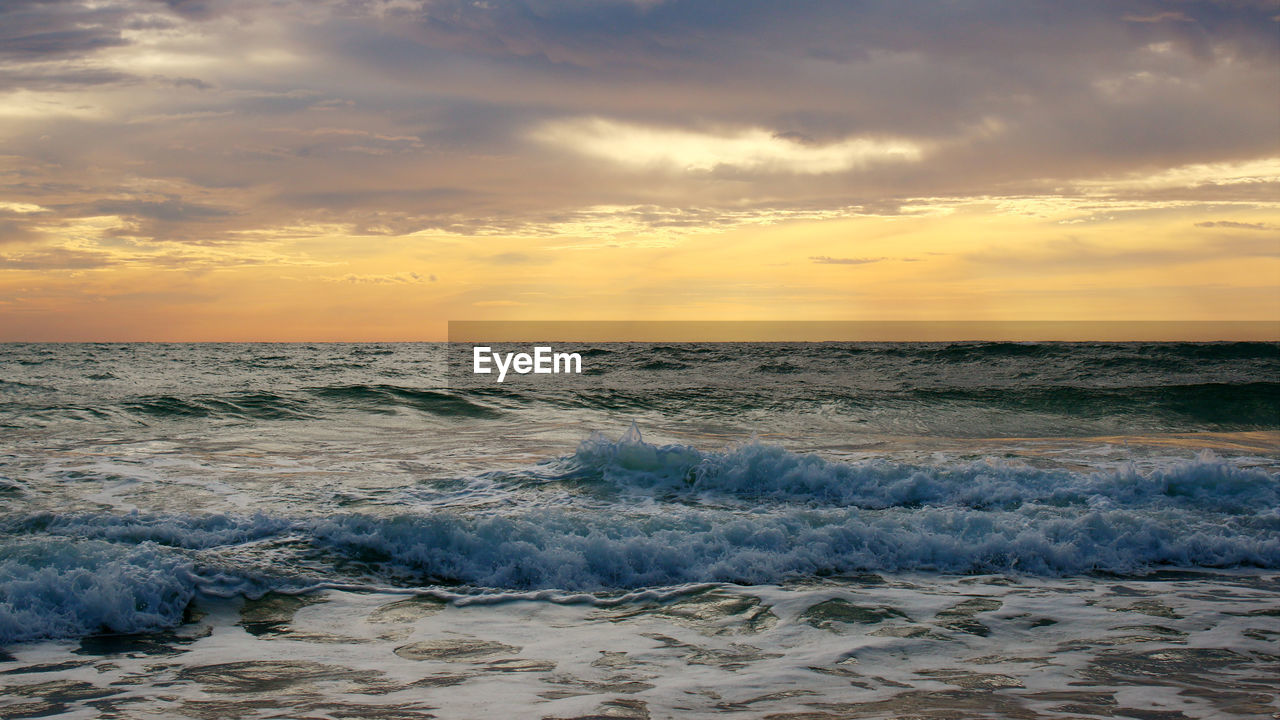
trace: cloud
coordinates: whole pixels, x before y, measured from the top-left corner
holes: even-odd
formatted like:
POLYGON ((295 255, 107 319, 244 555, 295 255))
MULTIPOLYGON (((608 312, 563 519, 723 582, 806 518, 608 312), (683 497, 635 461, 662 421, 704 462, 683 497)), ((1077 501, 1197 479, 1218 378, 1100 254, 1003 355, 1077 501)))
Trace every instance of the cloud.
POLYGON ((225 0, 160 0, 175 12, 185 17, 197 19, 208 19, 226 11, 233 4, 225 0))
MULTIPOLYGON (((1280 50, 1274 41, 1274 10, 1257 3, 1182 3, 1175 8, 1146 0, 1064 3, 1034 0, 1009 6, 933 3, 904 12, 900 3, 738 0, 429 2, 179 0, 100 3, 14 1, 0 4, 0 43, 15 38, 13 54, 0 56, 0 180, 5 199, 50 207, 48 226, 96 212, 120 216, 133 239, 196 245, 283 227, 337 227, 359 237, 560 237, 564 246, 669 245, 696 234, 755 224, 909 212, 924 197, 955 207, 985 198, 1122 198, 1132 206, 1172 200, 1266 203, 1278 187, 1273 90, 1280 82, 1280 50)), ((12 238, 34 224, 10 218, 12 238)))
POLYGON ((870 264, 886 260, 888 258, 882 257, 852 258, 847 258, 824 256, 810 256, 810 261, 817 264, 854 265, 870 264))
POLYGON ((1280 183, 1280 155, 1242 161, 1184 164, 1154 172, 1133 172, 1121 177, 1084 180, 1073 183, 1076 187, 1085 191, 1104 192, 1163 190, 1173 188, 1198 188, 1208 186, 1259 185, 1280 183))
POLYGON ((101 268, 116 264, 114 260, 107 253, 61 248, 50 248, 21 253, 0 254, 0 269, 17 270, 68 270, 101 268))
POLYGON ((159 201, 131 199, 119 200, 102 200, 79 210, 80 215, 114 215, 172 222, 196 222, 231 216, 236 213, 229 209, 187 202, 177 197, 159 201))
POLYGON ((1066 271, 1112 271, 1140 267, 1159 267, 1225 258, 1280 258, 1280 245, 1271 237, 1251 237, 1247 239, 1227 239, 1173 247, 1114 247, 1074 237, 1065 237, 1018 248, 994 247, 983 251, 963 254, 962 260, 994 267, 1017 268, 1056 273, 1066 271))
POLYGON ((1252 230, 1270 230, 1275 229, 1274 226, 1264 223, 1251 223, 1231 221, 1207 221, 1195 223, 1195 227, 1212 228, 1222 228, 1252 230))
POLYGON ((799 142, 794 136, 757 128, 718 132, 703 132, 681 129, 649 127, 596 118, 577 118, 546 123, 530 132, 535 140, 629 168, 703 172, 726 168, 760 172, 811 174, 828 174, 862 168, 875 163, 920 161, 924 153, 920 146, 905 140, 858 137, 825 144, 799 142))
POLYGON ((20 89, 39 90, 76 90, 104 86, 128 84, 140 82, 140 78, 134 75, 114 70, 87 68, 67 68, 59 66, 49 67, 30 69, 0 69, 0 91, 20 89))
POLYGON ((175 87, 188 87, 200 90, 208 90, 214 87, 212 84, 198 78, 192 77, 176 77, 168 78, 158 75, 157 80, 171 85, 175 87))
POLYGON ((1177 11, 1163 11, 1161 12, 1156 12, 1146 15, 1127 14, 1122 17, 1125 22, 1146 23, 1156 23, 1169 21, 1180 22, 1192 22, 1191 18, 1187 17, 1184 13, 1177 11))
POLYGON ((367 189, 355 187, 348 189, 333 189, 302 192, 292 191, 278 194, 273 198, 285 206, 296 208, 350 209, 357 208, 395 208, 410 209, 429 214, 435 209, 443 210, 454 205, 472 192, 465 189, 453 187, 425 187, 413 189, 389 188, 371 188, 367 189))
POLYGON ((534 265, 547 263, 550 259, 544 256, 532 256, 528 254, 519 252, 505 252, 488 257, 487 261, 492 264, 499 265, 534 265))
POLYGON ((42 59, 69 56, 77 56, 127 44, 121 33, 121 27, 128 15, 128 10, 109 6, 96 7, 76 2, 26 2, 18 0, 0 5, 0 57, 16 60, 42 59))
POLYGON ((42 234, 30 228, 23 222, 0 217, 0 244, 32 242, 43 238, 42 234))
POLYGON ((437 282, 435 274, 424 276, 416 272, 406 272, 395 274, 347 274, 338 278, 325 278, 331 282, 339 282, 353 284, 398 285, 417 284, 427 282, 437 282))
POLYGON ((47 208, 42 207, 36 204, 30 203, 0 201, 0 214, 14 214, 23 215, 47 212, 47 208))

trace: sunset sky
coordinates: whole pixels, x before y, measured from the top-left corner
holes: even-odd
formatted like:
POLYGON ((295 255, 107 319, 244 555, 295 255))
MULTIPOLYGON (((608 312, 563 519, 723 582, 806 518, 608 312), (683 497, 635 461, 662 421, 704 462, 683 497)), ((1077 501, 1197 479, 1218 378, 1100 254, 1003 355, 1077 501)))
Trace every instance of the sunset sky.
POLYGON ((448 320, 504 319, 1001 320, 1280 320, 1280 2, 756 2, 749 0, 278 0, 3 1, 0 5, 0 340, 439 340, 448 320))

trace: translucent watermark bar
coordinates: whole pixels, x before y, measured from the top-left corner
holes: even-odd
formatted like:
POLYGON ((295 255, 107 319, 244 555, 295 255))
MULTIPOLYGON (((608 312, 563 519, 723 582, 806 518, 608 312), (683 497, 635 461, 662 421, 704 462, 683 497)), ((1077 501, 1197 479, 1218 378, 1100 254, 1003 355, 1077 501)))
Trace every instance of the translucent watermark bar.
POLYGON ((497 390, 514 385, 526 386, 642 390, 720 386, 749 388, 777 382, 815 382, 856 385, 869 381, 863 375, 874 370, 862 363, 848 360, 859 349, 881 344, 1084 343, 1280 341, 1280 323, 1252 322, 945 322, 867 321, 859 322, 685 321, 451 321, 447 351, 447 383, 453 387, 491 387, 497 390))
POLYGON ((1280 341, 1280 321, 797 321, 448 321, 449 343, 660 342, 683 343, 714 342, 961 342, 970 341, 1009 342, 1162 342, 1280 341))

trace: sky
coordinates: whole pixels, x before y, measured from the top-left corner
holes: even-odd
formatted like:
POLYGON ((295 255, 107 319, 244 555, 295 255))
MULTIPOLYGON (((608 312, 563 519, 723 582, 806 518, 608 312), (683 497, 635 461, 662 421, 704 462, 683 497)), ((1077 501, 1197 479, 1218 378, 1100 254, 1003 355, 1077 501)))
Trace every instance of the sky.
POLYGON ((1280 320, 1280 1, 991 1, 451 0, 5 0, 0 5, 0 341, 440 340, 449 320, 1280 320))

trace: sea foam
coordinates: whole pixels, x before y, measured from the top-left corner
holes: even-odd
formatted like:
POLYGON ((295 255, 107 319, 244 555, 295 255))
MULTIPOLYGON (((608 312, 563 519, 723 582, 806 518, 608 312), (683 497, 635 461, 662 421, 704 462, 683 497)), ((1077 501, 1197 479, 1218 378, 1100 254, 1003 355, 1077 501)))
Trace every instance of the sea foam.
POLYGON ((505 477, 516 482, 508 503, 459 510, 409 502, 382 513, 215 514, 94 512, 11 514, 0 518, 0 642, 166 627, 179 622, 186 604, 199 595, 258 595, 272 588, 296 591, 318 583, 388 586, 486 588, 501 592, 621 592, 706 583, 766 584, 801 578, 867 571, 925 571, 1073 576, 1097 572, 1140 574, 1156 568, 1280 567, 1280 514, 1275 473, 1206 454, 1144 472, 1133 466, 1084 473, 994 461, 928 466, 879 460, 839 462, 754 441, 713 453, 682 445, 649 445, 634 428, 616 442, 595 435, 570 456, 505 477), (640 500, 591 498, 553 508, 520 501, 543 491, 575 484, 646 496, 640 500))
POLYGON ((129 547, 98 541, 69 541, 61 539, 31 539, 0 546, 0 642, 13 642, 45 637, 76 636, 101 632, 135 632, 177 625, 197 589, 192 562, 149 542, 129 547))

